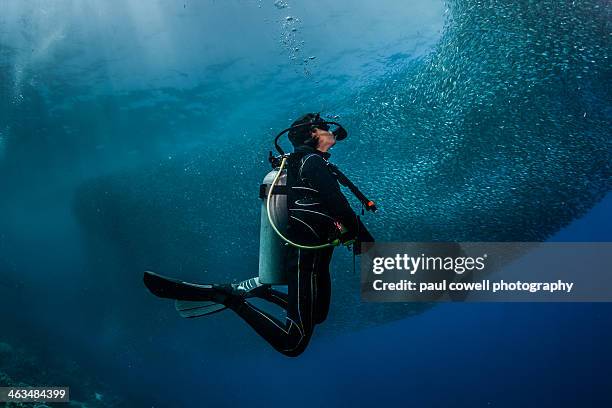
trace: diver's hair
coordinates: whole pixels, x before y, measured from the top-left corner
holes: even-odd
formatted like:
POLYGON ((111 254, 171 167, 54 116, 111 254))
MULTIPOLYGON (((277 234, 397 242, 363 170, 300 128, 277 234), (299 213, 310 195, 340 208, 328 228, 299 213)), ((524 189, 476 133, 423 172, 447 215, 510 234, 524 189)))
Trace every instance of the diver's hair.
MULTIPOLYGON (((311 147, 317 148, 318 144, 318 140, 311 137, 311 132, 314 127, 308 126, 302 126, 288 131, 288 138, 295 148, 296 147, 304 145, 313 146, 311 147)), ((294 126, 311 122, 315 122, 319 115, 315 113, 307 113, 299 118, 290 125, 294 126)))

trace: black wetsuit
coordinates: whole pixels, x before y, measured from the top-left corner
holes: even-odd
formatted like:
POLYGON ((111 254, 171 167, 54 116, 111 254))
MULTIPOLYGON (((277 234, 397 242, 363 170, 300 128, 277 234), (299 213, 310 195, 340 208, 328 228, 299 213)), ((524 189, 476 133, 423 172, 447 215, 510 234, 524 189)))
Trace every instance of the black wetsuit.
MULTIPOLYGON (((245 299, 237 298, 228 305, 278 351, 288 356, 296 356, 302 353, 308 344, 315 325, 324 321, 328 313, 331 295, 331 282, 329 268, 334 247, 329 247, 315 250, 290 247, 285 265, 288 269, 288 294, 270 288, 258 296, 282 307, 287 311, 284 323, 251 304, 245 299)), ((348 230, 340 236, 343 242, 357 237, 362 241, 373 241, 372 237, 358 219, 341 191, 338 183, 327 167, 328 153, 321 152, 309 146, 300 146, 291 154, 287 164, 288 224, 288 237, 304 245, 315 245, 328 242, 330 237, 339 235, 337 220, 348 230)))

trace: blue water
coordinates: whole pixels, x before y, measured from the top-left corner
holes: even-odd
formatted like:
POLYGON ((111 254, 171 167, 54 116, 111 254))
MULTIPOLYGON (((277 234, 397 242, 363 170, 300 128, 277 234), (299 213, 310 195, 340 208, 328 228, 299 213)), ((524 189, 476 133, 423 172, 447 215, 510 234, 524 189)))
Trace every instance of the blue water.
POLYGON ((605 406, 611 404, 612 306, 605 304, 444 304, 436 306, 361 303, 349 253, 337 250, 332 264, 334 284, 331 315, 316 331, 308 350, 296 360, 280 356, 231 312, 195 321, 180 320, 169 303, 154 298, 143 288, 141 272, 147 268, 180 278, 209 282, 249 278, 257 268, 258 186, 269 167, 265 160, 274 134, 306 111, 318 111, 345 124, 351 136, 332 150, 332 158, 380 207, 379 213, 364 220, 379 241, 612 241, 611 36, 609 2, 596 0, 556 1, 346 1, 239 0, 223 1, 61 1, 37 4, 3 0, 0 8, 0 384, 71 385, 73 398, 93 407, 281 406, 409 406, 426 407, 605 406))

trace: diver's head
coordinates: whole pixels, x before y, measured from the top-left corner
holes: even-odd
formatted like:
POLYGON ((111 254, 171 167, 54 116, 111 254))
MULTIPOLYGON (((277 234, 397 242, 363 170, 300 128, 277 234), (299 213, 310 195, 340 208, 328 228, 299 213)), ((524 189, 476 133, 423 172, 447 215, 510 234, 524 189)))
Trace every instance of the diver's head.
POLYGON ((288 137, 294 147, 305 145, 310 146, 320 151, 325 152, 331 148, 336 142, 336 135, 330 131, 329 125, 322 119, 318 113, 307 113, 291 124, 293 129, 289 130, 288 137))
POLYGON ((324 125, 323 124, 324 128, 316 127, 312 130, 311 134, 312 140, 314 140, 316 144, 315 148, 320 151, 327 152, 336 142, 336 138, 335 134, 329 131, 329 125, 324 125))

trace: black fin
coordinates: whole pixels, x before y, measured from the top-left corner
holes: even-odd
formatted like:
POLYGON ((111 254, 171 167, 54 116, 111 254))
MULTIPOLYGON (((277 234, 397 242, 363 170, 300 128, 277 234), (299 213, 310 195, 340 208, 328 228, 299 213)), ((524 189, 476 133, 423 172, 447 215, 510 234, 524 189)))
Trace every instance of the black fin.
POLYGON ((225 305, 210 301, 193 301, 175 300, 175 307, 180 316, 186 318, 193 318, 200 317, 208 315, 219 312, 227 308, 225 305))
POLYGON ((201 301, 208 301, 215 300, 217 290, 213 288, 213 285, 207 284, 198 284, 190 283, 171 278, 165 277, 149 271, 145 271, 143 281, 146 287, 155 295, 159 297, 178 300, 201 301))

